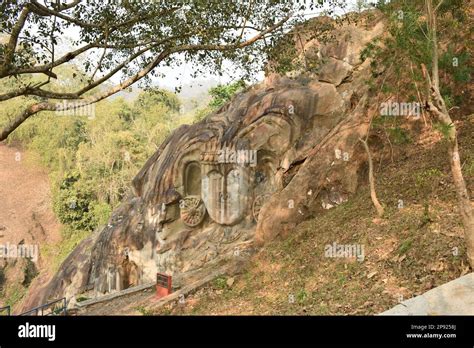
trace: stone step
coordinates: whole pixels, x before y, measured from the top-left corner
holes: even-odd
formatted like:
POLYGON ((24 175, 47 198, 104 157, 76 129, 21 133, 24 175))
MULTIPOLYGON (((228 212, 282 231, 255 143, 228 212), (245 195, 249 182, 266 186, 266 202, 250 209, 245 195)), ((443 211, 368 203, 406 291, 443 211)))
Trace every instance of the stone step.
POLYGON ((474 315, 474 273, 470 273, 461 277, 430 290, 425 293, 402 302, 398 305, 380 314, 381 315, 474 315))

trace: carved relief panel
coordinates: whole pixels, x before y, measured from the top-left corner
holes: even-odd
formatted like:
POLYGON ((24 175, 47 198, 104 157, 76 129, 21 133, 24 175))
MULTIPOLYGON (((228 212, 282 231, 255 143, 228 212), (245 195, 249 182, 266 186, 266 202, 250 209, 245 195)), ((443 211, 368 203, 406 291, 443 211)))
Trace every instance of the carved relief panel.
POLYGON ((248 194, 248 176, 244 167, 236 167, 225 164, 223 165, 203 165, 202 192, 202 198, 206 207, 210 217, 219 224, 228 225, 235 224, 243 218, 247 210, 248 194))
POLYGON ((222 163, 219 159, 220 150, 213 149, 202 154, 201 159, 201 171, 202 179, 201 196, 208 213, 212 220, 223 225, 232 225, 242 220, 248 211, 249 191, 249 173, 250 169, 246 166, 238 163, 222 163))

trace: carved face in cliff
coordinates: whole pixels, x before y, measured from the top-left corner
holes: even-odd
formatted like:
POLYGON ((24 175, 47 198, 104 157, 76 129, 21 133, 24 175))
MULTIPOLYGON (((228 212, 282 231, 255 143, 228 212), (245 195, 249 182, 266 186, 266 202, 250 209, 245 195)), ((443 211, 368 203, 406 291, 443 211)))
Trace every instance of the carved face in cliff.
MULTIPOLYGON (((133 181, 134 193, 114 213, 107 227, 92 242, 90 263, 83 266, 88 278, 74 278, 86 288, 92 287, 99 292, 109 292, 153 281, 157 272, 172 274, 174 285, 182 277, 187 283, 206 269, 217 266, 233 258, 247 255, 253 251, 253 243, 260 212, 274 195, 282 192, 295 174, 295 170, 342 118, 343 99, 333 84, 314 82, 294 81, 286 79, 268 89, 261 86, 241 94, 219 111, 197 124, 181 126, 167 139, 147 162, 133 181)), ((300 210, 288 203, 288 209, 300 210)), ((288 212, 280 212, 279 219, 288 212)))
POLYGON ((332 85, 309 86, 293 81, 285 82, 270 89, 255 88, 236 97, 233 102, 199 123, 180 127, 167 139, 147 162, 133 181, 135 194, 116 209, 108 225, 89 246, 92 256, 89 264, 84 264, 82 273, 89 275, 78 280, 86 289, 91 287, 100 292, 109 292, 152 281, 158 272, 191 278, 207 267, 213 267, 230 258, 243 256, 253 250, 252 243, 260 210, 274 193, 285 187, 285 175, 291 171, 291 164, 303 160, 305 155, 339 120, 334 111, 341 107, 342 100, 332 85), (319 93, 333 97, 333 104, 320 103, 319 93), (313 127, 313 123, 320 123, 318 128, 313 127))
POLYGON ((365 136, 369 125, 366 107, 368 98, 366 81, 369 65, 361 61, 360 54, 365 44, 385 30, 380 22, 369 30, 357 28, 352 25, 341 28, 336 39, 322 46, 313 38, 300 39, 304 60, 313 59, 306 52, 316 52, 314 59, 321 59, 318 76, 300 76, 296 79, 267 77, 265 85, 256 86, 235 97, 232 102, 200 122, 178 128, 146 163, 133 182, 134 192, 115 210, 107 226, 80 244, 68 258, 45 291, 45 298, 70 297, 92 288, 99 292, 108 292, 155 281, 157 272, 172 274, 174 285, 189 284, 230 261, 251 252, 256 242, 266 241, 289 232, 306 217, 305 212, 313 205, 333 206, 346 199, 339 192, 353 192, 357 184, 357 174, 364 157, 355 156, 355 148, 360 145, 358 139, 365 136), (336 149, 347 152, 349 161, 333 156, 336 149))
MULTIPOLYGON (((188 272, 243 248, 238 247, 251 240, 260 209, 271 194, 284 188, 284 174, 301 153, 308 149, 307 139, 315 140, 325 135, 322 127, 318 133, 307 131, 306 127, 313 123, 315 114, 318 110, 318 96, 312 87, 294 83, 267 90, 260 88, 238 96, 231 105, 226 106, 209 118, 197 124, 181 127, 167 140, 147 163, 134 180, 135 193, 141 200, 147 212, 145 226, 154 231, 153 252, 158 272, 188 272)), ((327 122, 327 130, 336 119, 322 121, 321 127, 327 122)))
POLYGON ((253 203, 258 196, 269 194, 282 186, 281 179, 277 177, 278 169, 281 165, 280 161, 294 144, 301 131, 301 122, 295 112, 311 113, 311 106, 300 104, 309 104, 315 97, 307 94, 308 100, 293 101, 285 98, 285 103, 278 104, 278 95, 263 94, 242 98, 240 105, 231 109, 223 109, 205 123, 182 127, 171 139, 160 148, 154 161, 150 161, 135 179, 134 184, 138 195, 151 202, 162 214, 157 223, 166 223, 179 218, 189 227, 195 227, 202 222, 203 214, 207 214, 210 222, 228 226, 234 225, 250 214, 253 203), (174 205, 178 204, 179 208, 171 208, 174 214, 166 212, 174 205), (176 214, 180 209, 180 217, 176 214), (156 178, 150 180, 151 175, 156 178))
POLYGON ((247 211, 249 194, 250 180, 250 171, 245 153, 256 153, 256 150, 244 149, 236 150, 232 148, 223 147, 216 150, 207 151, 202 154, 201 168, 202 172, 200 177, 202 191, 201 196, 210 218, 215 222, 222 225, 232 225, 240 221, 244 216, 247 211), (242 163, 237 163, 237 159, 242 159, 242 163), (241 155, 245 155, 238 158, 237 154, 241 155))

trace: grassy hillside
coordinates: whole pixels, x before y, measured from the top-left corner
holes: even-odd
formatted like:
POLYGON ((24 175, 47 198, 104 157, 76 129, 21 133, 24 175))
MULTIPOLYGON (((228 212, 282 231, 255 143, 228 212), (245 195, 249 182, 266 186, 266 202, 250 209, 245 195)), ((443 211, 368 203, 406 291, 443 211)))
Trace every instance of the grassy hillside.
MULTIPOLYGON (((375 314, 393 307, 401 300, 410 298, 469 272, 466 260, 462 227, 460 221, 443 138, 439 134, 424 132, 417 138, 413 132, 407 133, 410 142, 393 146, 394 157, 392 162, 389 155, 376 165, 377 190, 381 201, 386 206, 386 214, 383 219, 377 219, 367 187, 367 183, 363 183, 357 193, 347 202, 297 226, 289 238, 282 241, 274 241, 253 258, 248 268, 243 274, 230 278, 218 278, 211 284, 187 297, 184 304, 174 303, 153 314, 285 314, 289 315, 306 314, 326 315, 333 314, 375 314), (360 244, 364 246, 365 258, 362 263, 354 259, 325 257, 324 246, 335 242, 341 244, 360 244), (403 208, 398 208, 399 199, 403 200, 403 208)), ((474 114, 463 123, 459 123, 461 150, 465 174, 471 193, 474 188, 474 114)))

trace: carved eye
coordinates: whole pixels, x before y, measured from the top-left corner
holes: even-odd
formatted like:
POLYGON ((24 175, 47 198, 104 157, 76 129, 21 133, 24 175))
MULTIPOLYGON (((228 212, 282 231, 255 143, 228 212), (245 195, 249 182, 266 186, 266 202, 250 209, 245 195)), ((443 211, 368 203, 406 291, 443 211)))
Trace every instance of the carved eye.
POLYGON ((255 180, 257 184, 258 184, 264 181, 265 180, 265 176, 261 171, 257 171, 255 174, 255 180))
POLYGON ((219 192, 219 198, 221 202, 222 200, 222 202, 229 199, 230 196, 229 193, 224 194, 221 192, 219 192))

